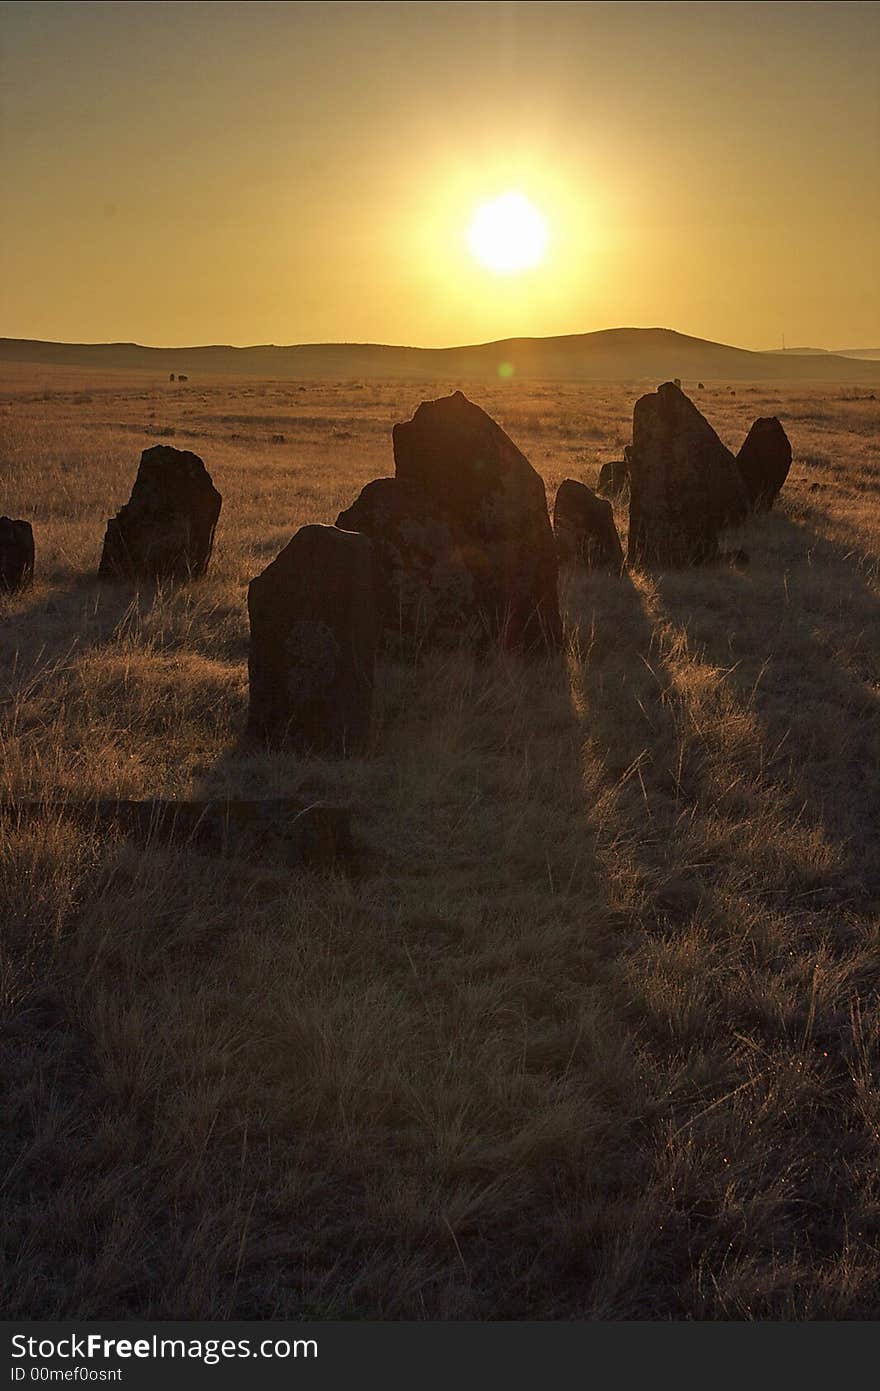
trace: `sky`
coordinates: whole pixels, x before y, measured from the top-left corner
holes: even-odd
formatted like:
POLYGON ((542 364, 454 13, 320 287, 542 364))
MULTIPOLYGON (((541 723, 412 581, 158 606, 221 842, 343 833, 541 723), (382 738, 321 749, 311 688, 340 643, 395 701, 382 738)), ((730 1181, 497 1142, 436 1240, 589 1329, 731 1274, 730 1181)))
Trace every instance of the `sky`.
POLYGON ((79 342, 132 341, 163 346, 220 343, 378 342, 435 346, 633 326, 657 326, 746 347, 880 347, 880 5, 873 3, 334 3, 81 3, 0 5, 0 335, 79 342), (511 193, 526 199, 544 222, 547 249, 539 263, 502 274, 473 257, 468 234, 481 207, 511 193))

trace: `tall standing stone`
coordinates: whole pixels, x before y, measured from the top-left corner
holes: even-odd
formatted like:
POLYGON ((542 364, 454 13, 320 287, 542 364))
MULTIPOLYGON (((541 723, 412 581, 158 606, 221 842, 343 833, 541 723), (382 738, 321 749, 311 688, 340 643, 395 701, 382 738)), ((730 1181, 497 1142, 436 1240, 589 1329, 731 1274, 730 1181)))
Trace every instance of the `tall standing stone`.
POLYGON ((194 453, 162 445, 143 451, 129 502, 108 522, 99 573, 103 578, 186 579, 203 576, 209 561, 222 500, 201 458, 194 453))
POLYGON ((630 452, 631 478, 628 559, 631 566, 685 566, 711 560, 717 555, 720 530, 743 520, 749 505, 736 462, 700 411, 674 383, 668 382, 636 402, 633 419, 633 440, 630 452))
POLYGON ((586 484, 567 478, 559 486, 554 505, 553 524, 560 564, 579 566, 587 569, 608 568, 622 569, 624 561, 622 548, 615 524, 611 503, 597 496, 586 484))
POLYGON ((337 520, 338 525, 364 531, 375 540, 380 568, 380 605, 384 630, 405 642, 501 639, 507 645, 528 650, 557 647, 561 641, 556 557, 543 480, 494 419, 459 392, 419 406, 411 420, 394 426, 393 441, 396 473, 393 479, 375 480, 337 520))
POLYGON ((32 528, 29 522, 2 516, 0 520, 0 590, 10 592, 17 591, 30 585, 33 576, 35 552, 32 528))
POLYGON ((366 536, 329 526, 308 525, 301 528, 274 561, 248 585, 250 629, 249 677, 250 681, 249 732, 277 744, 344 755, 362 748, 369 739, 377 632, 375 611, 372 544, 366 536))
POLYGON ((751 507, 756 510, 770 510, 788 476, 792 458, 792 449, 786 433, 777 417, 755 419, 736 458, 737 465, 748 495, 751 507))

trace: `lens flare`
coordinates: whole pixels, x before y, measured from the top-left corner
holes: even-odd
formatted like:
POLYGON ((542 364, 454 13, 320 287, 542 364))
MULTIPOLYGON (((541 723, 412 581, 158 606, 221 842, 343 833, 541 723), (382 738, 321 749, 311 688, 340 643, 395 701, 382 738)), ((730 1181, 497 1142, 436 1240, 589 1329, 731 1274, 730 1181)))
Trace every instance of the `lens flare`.
POLYGON ((483 265, 497 274, 510 274, 537 266, 544 259, 548 238, 547 225, 542 215, 522 193, 509 192, 483 205, 477 210, 468 233, 468 245, 473 256, 483 265))

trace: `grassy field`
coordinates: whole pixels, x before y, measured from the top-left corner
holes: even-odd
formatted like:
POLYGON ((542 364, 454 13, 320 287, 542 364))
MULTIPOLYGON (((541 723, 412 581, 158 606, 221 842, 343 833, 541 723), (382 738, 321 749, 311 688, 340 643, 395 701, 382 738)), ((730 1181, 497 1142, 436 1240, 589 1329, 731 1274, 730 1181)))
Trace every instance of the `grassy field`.
POLYGON ((247 707, 246 584, 306 521, 332 521, 368 479, 393 472, 390 429, 420 401, 460 386, 500 422, 554 489, 566 475, 591 483, 628 440, 637 385, 586 386, 168 381, 33 369, 7 371, 0 392, 0 511, 33 521, 38 552, 34 589, 0 604, 0 798, 319 794, 350 803, 366 857, 357 875, 313 875, 117 841, 52 817, 2 833, 2 1231, 5 1317, 569 1319, 862 1318, 880 1315, 880 684, 880 404, 853 387, 684 386, 734 451, 757 415, 779 414, 793 443, 794 463, 778 509, 730 536, 751 563, 653 575, 562 577, 568 645, 558 662, 429 655, 418 667, 380 666, 373 748, 350 762, 255 754, 238 745, 247 707), (159 593, 95 582, 106 518, 127 500, 141 450, 162 439, 201 454, 224 501, 208 578, 159 593))

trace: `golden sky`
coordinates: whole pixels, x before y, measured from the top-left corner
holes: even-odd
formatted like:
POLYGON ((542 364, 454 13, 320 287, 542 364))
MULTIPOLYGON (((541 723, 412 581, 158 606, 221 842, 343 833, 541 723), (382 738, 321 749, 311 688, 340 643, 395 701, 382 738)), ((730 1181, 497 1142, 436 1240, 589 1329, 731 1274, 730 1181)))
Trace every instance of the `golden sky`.
POLYGON ((151 344, 365 341, 441 345, 629 326, 661 326, 743 346, 880 347, 880 6, 873 3, 174 3, 3 4, 0 20, 0 245, 0 335, 74 341, 131 340, 151 344), (519 273, 499 275, 472 256, 467 234, 480 205, 515 191, 531 201, 547 224, 544 260, 519 273))

